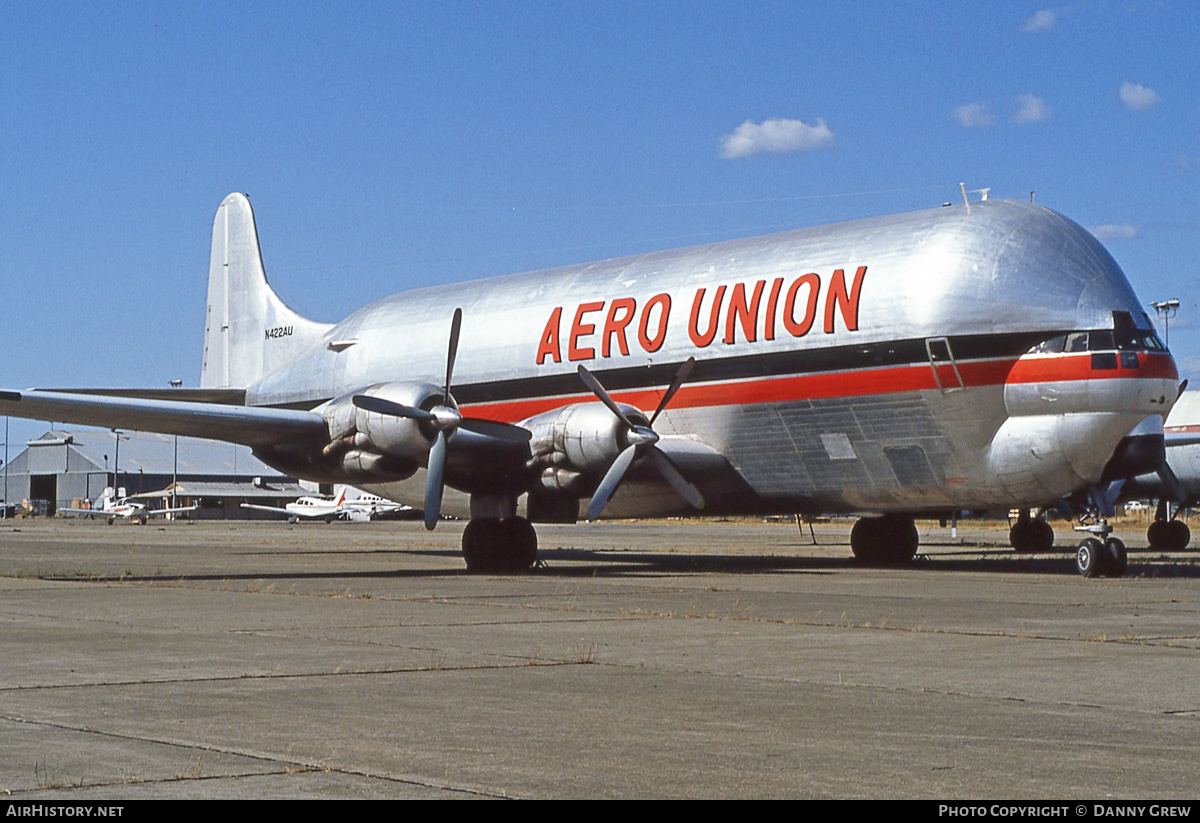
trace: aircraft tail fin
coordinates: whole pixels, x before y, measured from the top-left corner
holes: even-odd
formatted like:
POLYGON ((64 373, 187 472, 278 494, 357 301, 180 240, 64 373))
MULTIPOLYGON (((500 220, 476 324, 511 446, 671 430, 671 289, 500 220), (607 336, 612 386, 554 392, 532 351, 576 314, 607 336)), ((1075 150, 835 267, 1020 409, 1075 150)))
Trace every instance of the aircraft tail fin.
POLYGON ((213 227, 207 302, 203 361, 200 388, 244 388, 291 361, 314 344, 331 326, 304 318, 285 305, 267 283, 252 208, 245 194, 231 193, 222 202, 217 211, 213 227))

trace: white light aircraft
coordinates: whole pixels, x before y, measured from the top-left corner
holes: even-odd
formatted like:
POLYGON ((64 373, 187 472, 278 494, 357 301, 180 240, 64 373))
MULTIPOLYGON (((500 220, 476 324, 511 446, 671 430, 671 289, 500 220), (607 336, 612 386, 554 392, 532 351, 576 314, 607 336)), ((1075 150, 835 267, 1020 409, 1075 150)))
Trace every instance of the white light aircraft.
MULTIPOLYGON (((262 461, 292 475, 323 483, 346 483, 423 508, 430 529, 442 510, 469 517, 462 548, 470 570, 519 570, 534 564, 538 544, 532 523, 683 514, 856 513, 851 549, 863 563, 907 562, 919 549, 914 515, 1048 506, 1072 494, 1089 510, 1076 564, 1085 576, 1123 574, 1126 554, 1107 522, 1111 481, 1159 469, 1164 455, 1163 420, 1178 396, 1176 367, 1116 262, 1087 230, 1035 203, 993 200, 407 292, 377 301, 336 324, 315 323, 288 308, 267 283, 250 201, 235 192, 223 201, 214 220, 201 385, 199 390, 1 391, 0 414, 216 438, 249 445, 262 461)), ((1014 543, 1040 543, 1048 524, 1015 526, 1014 543)))
POLYGON ((92 518, 97 517, 107 518, 109 525, 113 524, 117 518, 129 519, 136 524, 144 524, 150 517, 189 512, 196 510, 198 506, 181 507, 150 510, 143 504, 127 497, 123 486, 118 494, 112 487, 107 486, 92 508, 58 508, 59 513, 92 518))
POLYGON ((278 507, 245 503, 241 504, 241 508, 288 515, 289 522, 294 523, 304 519, 319 519, 329 523, 339 519, 358 521, 368 521, 378 515, 399 511, 402 505, 379 496, 360 492, 353 498, 346 497, 350 487, 343 487, 341 491, 335 498, 303 496, 283 507, 278 507))

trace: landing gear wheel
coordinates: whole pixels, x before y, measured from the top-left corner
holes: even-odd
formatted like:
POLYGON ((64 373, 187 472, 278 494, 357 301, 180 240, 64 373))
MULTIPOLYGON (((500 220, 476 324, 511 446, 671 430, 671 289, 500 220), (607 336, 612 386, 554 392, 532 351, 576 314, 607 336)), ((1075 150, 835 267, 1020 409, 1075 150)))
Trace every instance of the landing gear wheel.
POLYGON ((1123 577, 1127 568, 1127 554, 1125 544, 1115 537, 1111 537, 1103 544, 1107 554, 1107 566, 1104 570, 1104 574, 1111 577, 1123 577))
POLYGON ((1147 538, 1150 549, 1158 551, 1177 551, 1185 549, 1190 541, 1190 531, 1186 523, 1180 520, 1156 520, 1150 524, 1147 530, 1147 538))
POLYGON ((477 518, 470 520, 463 532, 462 549, 468 571, 484 573, 510 573, 526 570, 536 562, 537 546, 536 532, 529 520, 519 517, 505 519, 477 518))
POLYGON ((1186 548, 1190 540, 1190 531, 1186 523, 1180 520, 1172 520, 1167 523, 1168 529, 1167 533, 1169 540, 1168 547, 1173 550, 1182 550, 1186 548))
POLYGON ((1021 553, 1047 552, 1053 549, 1055 538, 1053 528, 1046 521, 1039 519, 1017 520, 1010 530, 1010 543, 1016 552, 1021 553))
POLYGON ((1044 520, 1039 519, 1033 521, 1033 534, 1032 547, 1031 551, 1040 552, 1047 552, 1053 550, 1054 546, 1055 536, 1054 531, 1050 524, 1044 520))
POLYGON ((1087 538, 1082 541, 1077 550, 1076 561, 1077 570, 1082 576, 1090 578, 1101 576, 1104 572, 1105 561, 1108 553, 1103 543, 1094 538, 1087 538))
POLYGON ((1034 521, 1027 519, 1019 519, 1010 529, 1009 538, 1010 544, 1014 550, 1019 553, 1033 552, 1033 541, 1034 521))
POLYGON ((904 515, 886 515, 882 517, 860 518, 851 529, 851 547, 857 561, 865 565, 904 565, 912 560, 919 548, 919 535, 913 519, 904 515))
POLYGON ((1156 520, 1151 522, 1147 530, 1147 539, 1150 550, 1163 551, 1172 549, 1171 530, 1171 523, 1179 521, 1156 520))

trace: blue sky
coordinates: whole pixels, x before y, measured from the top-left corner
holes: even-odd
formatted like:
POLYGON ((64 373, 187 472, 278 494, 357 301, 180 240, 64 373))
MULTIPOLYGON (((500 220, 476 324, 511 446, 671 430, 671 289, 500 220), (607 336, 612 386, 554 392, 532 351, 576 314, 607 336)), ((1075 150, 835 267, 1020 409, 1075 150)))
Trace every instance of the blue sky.
MULTIPOLYGON (((0 386, 164 386, 174 378, 198 382, 211 222, 222 196, 236 189, 251 194, 270 282, 292 307, 317 319, 334 321, 373 299, 408 288, 933 206, 959 198, 958 183, 1002 197, 1036 197, 1100 235, 1145 300, 1181 299, 1169 341, 1186 374, 1200 378, 1200 301, 1191 289, 1200 235, 1200 123, 1199 8, 1188 2, 1082 2, 1074 3, 572 3, 3 3, 0 7, 0 315, 5 330, 0 386)), ((45 428, 13 421, 13 443, 45 428)))

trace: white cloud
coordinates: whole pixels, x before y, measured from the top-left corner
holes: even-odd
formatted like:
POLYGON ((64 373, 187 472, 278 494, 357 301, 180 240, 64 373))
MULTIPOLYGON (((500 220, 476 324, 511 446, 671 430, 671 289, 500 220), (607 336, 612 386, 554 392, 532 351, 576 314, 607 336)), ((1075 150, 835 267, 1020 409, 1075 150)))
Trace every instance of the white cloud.
POLYGON ((809 125, 797 119, 778 118, 756 123, 747 120, 731 134, 723 137, 721 154, 722 158, 738 158, 770 153, 789 153, 815 151, 832 145, 836 137, 823 119, 818 118, 815 125, 809 125))
POLYGON ((1051 109, 1043 100, 1031 94, 1024 94, 1017 97, 1019 106, 1013 117, 1013 122, 1019 124, 1039 122, 1049 120, 1051 116, 1051 109))
POLYGON ((954 111, 953 116, 962 126, 970 128, 975 127, 988 127, 994 125, 995 119, 984 103, 976 102, 960 105, 954 111))
POLYGON ((1021 31, 1029 33, 1044 31, 1048 30, 1054 26, 1058 17, 1055 12, 1051 10, 1040 10, 1025 21, 1021 31))
POLYGON ((1161 101, 1159 95, 1151 89, 1136 83, 1125 82, 1120 87, 1119 96, 1121 101, 1127 108, 1137 111, 1145 111, 1157 107, 1161 101))
POLYGON ((1128 223, 1121 224, 1105 224, 1092 227, 1089 230, 1096 238, 1105 243, 1120 240, 1137 238, 1138 234, 1138 228, 1132 224, 1128 223))

